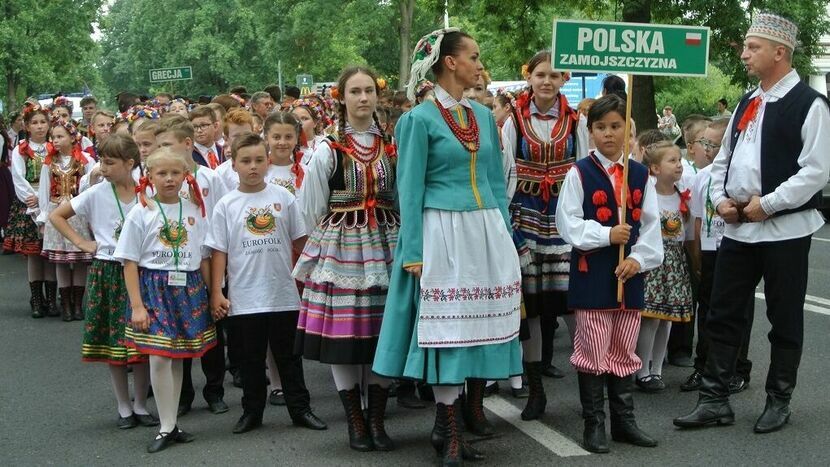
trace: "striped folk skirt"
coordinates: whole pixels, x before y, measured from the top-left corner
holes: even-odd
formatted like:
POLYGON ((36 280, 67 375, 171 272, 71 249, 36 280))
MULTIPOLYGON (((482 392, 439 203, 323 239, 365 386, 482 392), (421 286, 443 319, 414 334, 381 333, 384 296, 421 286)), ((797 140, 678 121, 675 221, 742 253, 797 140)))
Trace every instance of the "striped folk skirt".
POLYGON ((87 287, 84 306, 85 324, 81 358, 85 362, 101 362, 114 365, 123 365, 147 361, 147 356, 140 353, 135 349, 127 346, 126 337, 128 298, 123 276, 123 268, 119 262, 94 259, 89 269, 87 277, 87 287))
POLYGON ((30 214, 26 213, 27 209, 26 205, 15 197, 11 203, 8 224, 5 231, 5 235, 3 243, 3 251, 18 253, 25 255, 38 255, 41 253, 42 241, 39 235, 37 226, 30 214))
POLYGON ((295 278, 304 284, 297 327, 295 350, 306 358, 330 364, 371 364, 374 359, 386 301, 393 252, 397 241, 399 221, 398 213, 379 209, 376 223, 359 222, 355 213, 331 213, 323 218, 308 240, 293 273, 295 278))
MULTIPOLYGON (((134 331, 130 325, 126 329, 127 346, 135 349, 142 354, 154 355, 172 358, 198 358, 217 344, 216 330, 208 308, 207 287, 199 270, 187 272, 186 287, 168 287, 168 271, 141 268, 138 273, 142 299, 150 320, 149 329, 145 332, 134 331)), ((131 307, 127 307, 126 321, 130 321, 132 314, 131 307)))

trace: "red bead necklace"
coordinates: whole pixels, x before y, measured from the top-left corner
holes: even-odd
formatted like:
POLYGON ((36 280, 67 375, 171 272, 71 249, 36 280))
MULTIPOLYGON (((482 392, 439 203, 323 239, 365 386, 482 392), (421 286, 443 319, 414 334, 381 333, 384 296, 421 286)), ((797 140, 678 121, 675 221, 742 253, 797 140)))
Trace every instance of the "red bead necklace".
POLYGON ((377 155, 380 148, 381 139, 378 135, 374 135, 372 146, 368 147, 361 144, 349 133, 346 137, 346 143, 348 147, 352 148, 355 154, 362 160, 371 160, 377 155))
POLYGON ((471 109, 464 107, 467 116, 468 126, 463 129, 455 120, 450 111, 442 106, 439 102, 434 101, 439 110, 444 120, 448 125, 455 136, 465 149, 470 152, 477 152, 480 147, 479 129, 477 123, 474 113, 471 109))

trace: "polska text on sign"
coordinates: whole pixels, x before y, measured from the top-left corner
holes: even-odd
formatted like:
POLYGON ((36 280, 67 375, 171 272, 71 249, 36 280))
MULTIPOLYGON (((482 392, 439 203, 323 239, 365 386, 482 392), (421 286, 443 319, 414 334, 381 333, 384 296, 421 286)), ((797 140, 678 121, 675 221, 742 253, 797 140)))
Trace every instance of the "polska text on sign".
POLYGON ((567 71, 612 72, 635 74, 685 76, 706 76, 708 66, 709 29, 704 27, 627 23, 555 20, 552 51, 554 69, 567 71))

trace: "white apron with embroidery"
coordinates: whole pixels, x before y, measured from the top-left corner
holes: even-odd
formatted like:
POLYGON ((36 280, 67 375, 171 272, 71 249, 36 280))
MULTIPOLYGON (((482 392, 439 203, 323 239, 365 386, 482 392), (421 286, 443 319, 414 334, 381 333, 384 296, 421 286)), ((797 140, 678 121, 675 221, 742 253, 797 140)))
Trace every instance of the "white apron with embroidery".
POLYGON ((518 337, 520 324, 521 274, 518 255, 499 209, 489 209, 463 212, 432 209, 425 209, 423 216, 423 273, 420 281, 421 287, 418 326, 418 346, 424 348, 436 348, 463 347, 504 343, 518 337))

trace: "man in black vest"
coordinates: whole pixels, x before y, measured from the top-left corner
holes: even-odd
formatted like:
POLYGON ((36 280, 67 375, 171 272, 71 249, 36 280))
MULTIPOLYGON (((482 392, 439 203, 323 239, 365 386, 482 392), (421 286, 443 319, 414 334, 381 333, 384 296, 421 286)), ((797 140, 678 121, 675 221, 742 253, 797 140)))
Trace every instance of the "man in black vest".
POLYGON ((761 86, 743 97, 735 111, 712 170, 713 204, 727 225, 717 260, 707 328, 710 344, 697 405, 691 413, 673 420, 678 427, 696 427, 734 423, 734 414, 729 403, 727 385, 734 370, 741 339, 750 322, 745 310, 759 281, 763 277, 768 316, 772 329, 768 336, 771 345, 770 362, 766 384, 766 407, 754 427, 756 434, 780 430, 790 418, 789 402, 795 385, 803 345, 803 312, 808 276, 808 257, 812 234, 825 224, 817 209, 820 191, 830 176, 830 112, 826 98, 803 83, 792 66, 792 55, 797 43, 797 26, 781 16, 761 12, 756 15, 747 33, 741 57, 750 76, 759 78, 761 86))

